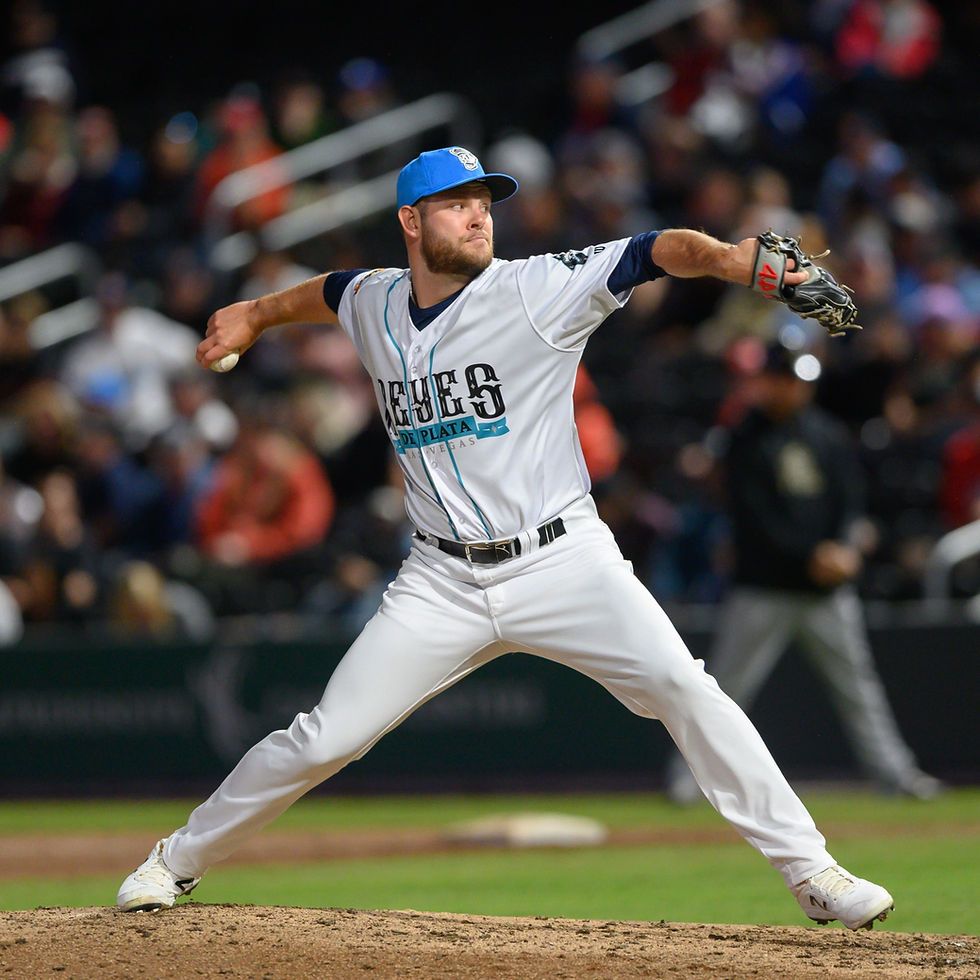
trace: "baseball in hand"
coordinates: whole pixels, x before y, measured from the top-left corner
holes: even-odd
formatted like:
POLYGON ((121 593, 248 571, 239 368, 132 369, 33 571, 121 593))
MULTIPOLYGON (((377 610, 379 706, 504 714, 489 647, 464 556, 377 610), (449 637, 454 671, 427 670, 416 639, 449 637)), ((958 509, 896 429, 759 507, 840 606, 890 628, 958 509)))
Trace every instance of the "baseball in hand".
POLYGON ((228 372, 236 366, 239 360, 240 354, 238 350, 233 350, 226 355, 210 364, 211 370, 220 373, 228 372))

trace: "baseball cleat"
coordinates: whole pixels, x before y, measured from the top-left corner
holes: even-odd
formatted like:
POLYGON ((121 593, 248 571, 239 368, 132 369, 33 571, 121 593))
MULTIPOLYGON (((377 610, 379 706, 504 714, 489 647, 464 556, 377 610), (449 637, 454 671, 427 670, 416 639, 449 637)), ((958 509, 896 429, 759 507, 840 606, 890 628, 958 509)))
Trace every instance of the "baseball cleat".
POLYGON ((173 873, 163 861, 163 849, 167 839, 162 839, 156 844, 146 860, 123 881, 117 896, 117 906, 123 911, 131 912, 152 911, 173 907, 178 898, 189 894, 199 882, 200 878, 182 878, 173 873))
POLYGON ((871 929, 875 920, 884 920, 888 912, 894 908, 893 898, 884 888, 869 881, 853 876, 837 864, 791 888, 807 917, 822 925, 837 918, 850 930, 871 929))

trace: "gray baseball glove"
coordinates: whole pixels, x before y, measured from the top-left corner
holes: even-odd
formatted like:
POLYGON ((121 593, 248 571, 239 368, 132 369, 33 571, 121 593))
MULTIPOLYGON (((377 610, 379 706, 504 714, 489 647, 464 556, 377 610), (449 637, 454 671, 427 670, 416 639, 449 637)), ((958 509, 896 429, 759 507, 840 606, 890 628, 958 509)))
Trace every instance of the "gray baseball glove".
POLYGON ((779 235, 770 230, 757 237, 758 244, 752 279, 752 288, 767 297, 784 303, 800 317, 816 319, 832 336, 842 335, 849 329, 862 329, 855 321, 858 313, 848 287, 838 283, 831 273, 813 262, 813 258, 822 258, 827 252, 817 256, 807 256, 803 251, 797 238, 779 235), (804 271, 809 275, 805 282, 795 286, 783 285, 786 271, 804 271), (795 269, 787 269, 790 258, 795 261, 795 269))

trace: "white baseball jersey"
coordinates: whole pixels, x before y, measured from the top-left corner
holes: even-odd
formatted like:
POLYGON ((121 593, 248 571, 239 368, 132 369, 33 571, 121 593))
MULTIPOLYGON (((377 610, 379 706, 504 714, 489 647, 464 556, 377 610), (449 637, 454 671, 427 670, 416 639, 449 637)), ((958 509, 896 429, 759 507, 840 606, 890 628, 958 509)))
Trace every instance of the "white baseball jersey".
POLYGON ((626 303, 630 289, 613 296, 606 283, 632 239, 624 239, 572 252, 534 256, 520 261, 496 260, 423 329, 416 328, 410 315, 410 272, 398 269, 377 269, 359 275, 346 286, 337 312, 374 382, 378 403, 406 478, 408 516, 421 531, 466 542, 502 539, 543 524, 591 489, 574 422, 572 390, 585 341, 609 314, 626 303))
MULTIPOLYGON (((631 286, 661 273, 652 263, 649 235, 572 252, 496 262, 454 296, 422 312, 411 303, 409 272, 396 269, 350 270, 325 277, 324 296, 353 341, 374 381, 381 410, 406 477, 408 514, 422 532, 469 542, 524 536, 531 547, 497 564, 472 563, 418 537, 375 613, 335 669, 317 706, 253 746, 215 792, 165 842, 162 857, 173 874, 194 879, 234 850, 306 792, 366 752, 416 709, 494 658, 520 650, 569 666, 602 684, 633 712, 663 721, 713 806, 794 885, 835 864, 806 809, 789 787, 752 724, 691 655, 669 619, 623 557, 609 529, 598 517, 575 430, 572 393, 582 349, 593 330, 628 298, 631 286), (560 514, 566 532, 535 548, 530 530, 560 514)), ((131 875, 119 896, 142 886, 131 875)))

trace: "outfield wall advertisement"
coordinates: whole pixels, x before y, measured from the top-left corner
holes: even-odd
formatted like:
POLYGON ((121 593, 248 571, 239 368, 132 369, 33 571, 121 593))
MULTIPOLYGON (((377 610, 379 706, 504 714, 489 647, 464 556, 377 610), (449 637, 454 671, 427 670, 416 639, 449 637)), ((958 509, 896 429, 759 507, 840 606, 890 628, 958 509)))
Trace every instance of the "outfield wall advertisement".
MULTIPOLYGON (((219 779, 258 739, 314 705, 347 643, 289 642, 221 642, 211 646, 104 643, 89 645, 68 634, 0 651, 0 791, 7 795, 136 789, 170 791, 219 779)), ((468 788, 505 783, 533 785, 543 779, 657 784, 670 743, 661 725, 634 716, 595 683, 565 667, 522 654, 510 654, 485 667, 423 707, 337 778, 342 786, 399 789, 440 783, 468 788)), ((978 688, 980 627, 963 625, 878 628, 872 632, 873 646, 900 725, 925 767, 967 778, 980 772, 974 693, 978 688)), ((830 779, 854 774, 854 762, 822 687, 801 658, 789 651, 750 714, 787 773, 830 779)), ((688 630, 684 635, 696 657, 706 653, 710 636, 706 631, 688 630)))

